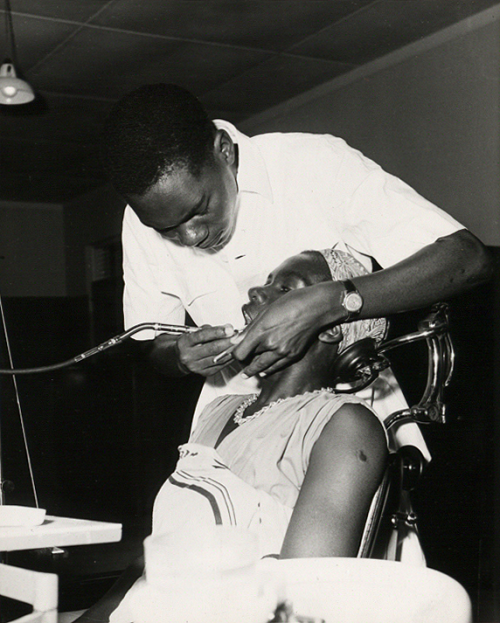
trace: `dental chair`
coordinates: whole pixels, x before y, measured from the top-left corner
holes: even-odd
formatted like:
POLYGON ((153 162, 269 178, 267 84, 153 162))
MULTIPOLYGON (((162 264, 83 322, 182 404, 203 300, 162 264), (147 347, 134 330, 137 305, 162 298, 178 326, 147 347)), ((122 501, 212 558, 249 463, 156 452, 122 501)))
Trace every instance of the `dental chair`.
MULTIPOLYGON (((427 374, 426 385, 421 398, 417 404, 394 413, 383 422, 390 437, 400 424, 411 422, 421 425, 446 423, 446 406, 443 400, 444 390, 450 383, 454 368, 455 354, 449 331, 448 306, 442 302, 432 307, 431 311, 418 325, 417 331, 388 341, 377 346, 372 339, 361 340, 346 350, 339 358, 334 371, 336 383, 342 384, 338 390, 351 393, 369 386, 383 370, 391 366, 387 353, 401 346, 425 340, 427 347, 427 374)), ((425 467, 426 460, 420 449, 413 445, 404 445, 390 453, 388 464, 382 481, 372 503, 359 550, 358 557, 410 562, 424 566, 426 561, 416 553, 419 549, 417 523, 417 517, 412 508, 410 495, 417 485, 425 467), (418 546, 405 550, 405 544, 411 541, 418 546), (408 560, 408 551, 414 551, 413 559, 408 560)))
MULTIPOLYGON (((417 446, 406 444, 391 452, 383 479, 373 499, 364 530, 357 558, 319 558, 278 560, 286 588, 287 601, 279 606, 280 613, 272 621, 311 621, 361 623, 365 621, 372 623, 473 623, 472 604, 465 588, 448 575, 427 567, 418 536, 417 519, 411 504, 411 493, 417 485, 428 460, 417 446)), ((390 363, 387 353, 402 345, 425 340, 427 348, 427 379, 421 399, 414 405, 390 415, 384 422, 390 440, 398 426, 408 422, 414 425, 446 424, 446 409, 443 399, 444 390, 449 385, 453 371, 455 355, 448 329, 448 305, 440 303, 419 323, 417 331, 394 339, 377 346, 373 340, 358 342, 344 352, 336 371, 337 391, 356 392, 370 385, 390 363)))

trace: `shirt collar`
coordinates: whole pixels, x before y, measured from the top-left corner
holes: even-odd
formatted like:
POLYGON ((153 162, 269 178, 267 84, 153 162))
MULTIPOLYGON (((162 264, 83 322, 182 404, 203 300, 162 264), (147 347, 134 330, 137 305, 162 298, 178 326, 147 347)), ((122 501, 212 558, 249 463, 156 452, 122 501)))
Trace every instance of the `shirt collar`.
POLYGON ((253 143, 251 139, 237 130, 233 124, 223 120, 213 120, 218 129, 225 129, 235 144, 239 145, 239 159, 237 177, 238 187, 240 192, 247 192, 258 193, 273 202, 273 196, 266 165, 258 146, 253 143))

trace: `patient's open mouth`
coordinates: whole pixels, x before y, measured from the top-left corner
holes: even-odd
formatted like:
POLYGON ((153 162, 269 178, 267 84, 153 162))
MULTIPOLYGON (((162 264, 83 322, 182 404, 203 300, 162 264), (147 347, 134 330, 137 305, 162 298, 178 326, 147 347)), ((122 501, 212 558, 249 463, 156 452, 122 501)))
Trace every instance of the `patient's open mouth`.
POLYGON ((253 319, 253 317, 250 312, 248 308, 249 308, 250 304, 246 304, 242 306, 242 311, 244 318, 245 322, 245 326, 251 323, 253 319))

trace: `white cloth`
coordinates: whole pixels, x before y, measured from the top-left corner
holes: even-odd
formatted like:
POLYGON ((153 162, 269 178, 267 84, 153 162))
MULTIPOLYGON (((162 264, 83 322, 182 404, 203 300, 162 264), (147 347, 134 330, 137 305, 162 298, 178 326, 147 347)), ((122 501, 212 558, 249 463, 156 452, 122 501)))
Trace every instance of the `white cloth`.
POLYGON ((153 515, 153 536, 183 531, 194 533, 201 528, 208 526, 236 526, 249 530, 258 536, 259 557, 279 554, 293 509, 286 505, 263 489, 257 488, 233 471, 216 449, 201 444, 187 443, 179 447, 180 457, 175 470, 162 486, 155 500, 153 515))
MULTIPOLYGON (((371 270, 371 256, 384 268, 393 265, 439 238, 463 228, 457 221, 422 197, 407 185, 349 146, 342 139, 331 136, 294 133, 261 135, 249 139, 226 121, 216 121, 217 127, 225 129, 239 148, 238 187, 238 216, 234 236, 224 248, 217 252, 178 246, 142 224, 130 207, 125 209, 123 229, 124 271, 124 312, 126 329, 142 322, 184 323, 184 309, 198 325, 231 323, 236 329, 244 326, 241 311, 249 287, 264 283, 268 273, 285 259, 306 249, 323 249, 336 244, 339 249, 349 251, 371 270)), ((229 368, 205 382, 196 410, 195 420, 203 407, 219 395, 231 393, 250 393, 255 390, 255 379, 245 380, 229 368)), ((399 389, 395 391, 377 391, 384 396, 373 405, 384 416, 407 406, 399 389)), ((138 339, 153 339, 154 332, 138 333, 138 339)))

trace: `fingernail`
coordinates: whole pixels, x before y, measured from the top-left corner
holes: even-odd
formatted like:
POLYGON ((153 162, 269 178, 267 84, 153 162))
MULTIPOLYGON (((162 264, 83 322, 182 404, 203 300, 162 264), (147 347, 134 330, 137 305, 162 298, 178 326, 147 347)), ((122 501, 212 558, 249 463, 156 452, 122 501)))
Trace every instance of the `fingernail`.
POLYGON ((245 379, 245 380, 250 378, 247 374, 242 372, 241 375, 242 378, 245 379))
POLYGON ((235 331, 233 326, 229 324, 224 326, 224 332, 227 337, 234 335, 235 331))
POLYGON ((259 374, 258 372, 258 376, 261 378, 263 378, 267 376, 268 375, 264 372, 260 372, 259 374))

